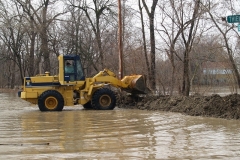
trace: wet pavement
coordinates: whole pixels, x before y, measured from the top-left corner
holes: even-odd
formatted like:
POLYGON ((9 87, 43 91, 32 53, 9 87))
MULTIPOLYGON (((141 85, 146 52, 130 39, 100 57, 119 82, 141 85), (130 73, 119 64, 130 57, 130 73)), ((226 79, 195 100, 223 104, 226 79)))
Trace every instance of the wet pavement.
POLYGON ((116 107, 114 110, 108 111, 85 110, 80 106, 65 107, 62 112, 40 112, 37 106, 28 103, 18 98, 16 93, 0 93, 0 159, 58 159, 62 160, 69 159, 97 159, 102 160, 109 159, 113 160, 132 159, 220 159, 239 159, 240 155, 240 120, 228 120, 215 118, 195 117, 188 116, 177 113, 128 109, 120 109, 116 107))

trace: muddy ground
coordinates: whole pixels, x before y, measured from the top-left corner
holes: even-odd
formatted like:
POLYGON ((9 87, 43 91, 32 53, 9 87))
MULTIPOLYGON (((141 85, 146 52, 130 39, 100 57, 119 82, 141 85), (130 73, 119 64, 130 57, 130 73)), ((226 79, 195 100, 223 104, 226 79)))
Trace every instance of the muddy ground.
POLYGON ((231 119, 240 119, 240 94, 232 94, 222 97, 217 94, 213 94, 215 95, 209 96, 194 95, 189 97, 183 96, 149 96, 141 97, 121 95, 119 98, 118 105, 119 108, 135 108, 143 110, 155 110, 171 112, 177 112, 188 115, 195 116, 214 117, 218 118, 231 119))
MULTIPOLYGON (((230 94, 226 96, 221 96, 217 94, 213 94, 212 96, 204 96, 196 94, 188 97, 184 96, 156 96, 146 95, 141 97, 137 96, 131 96, 124 94, 118 94, 118 102, 117 104, 119 108, 133 109, 150 110, 155 110, 171 112, 177 112, 188 115, 195 116, 212 117, 228 119, 236 119, 240 120, 240 94, 230 94)), ((17 90, 4 89, 0 89, 0 93, 3 92, 15 92, 17 95, 17 90)))

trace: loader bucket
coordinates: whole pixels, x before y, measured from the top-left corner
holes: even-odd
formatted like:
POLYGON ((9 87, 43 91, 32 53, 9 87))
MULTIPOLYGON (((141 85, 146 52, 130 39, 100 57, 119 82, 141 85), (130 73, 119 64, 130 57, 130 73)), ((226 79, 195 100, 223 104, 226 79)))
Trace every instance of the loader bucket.
POLYGON ((122 89, 130 93, 137 94, 146 94, 147 92, 147 88, 145 80, 145 77, 142 75, 132 75, 128 76, 125 76, 121 81, 129 86, 126 88, 124 88, 122 89))

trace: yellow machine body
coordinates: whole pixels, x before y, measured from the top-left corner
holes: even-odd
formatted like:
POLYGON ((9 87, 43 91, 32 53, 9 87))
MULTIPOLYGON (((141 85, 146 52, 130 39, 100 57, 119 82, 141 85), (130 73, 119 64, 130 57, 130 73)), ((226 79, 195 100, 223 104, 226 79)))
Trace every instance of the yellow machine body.
MULTIPOLYGON (((22 99, 32 103, 33 104, 44 105, 48 107, 47 112, 55 109, 61 99, 64 106, 71 106, 75 104, 79 104, 84 105, 91 102, 94 93, 101 88, 104 88, 105 85, 110 85, 127 91, 133 93, 144 93, 146 88, 145 81, 142 75, 136 75, 126 76, 120 81, 113 72, 107 69, 102 70, 92 78, 84 78, 83 72, 79 56, 60 55, 58 58, 59 62, 59 75, 51 76, 49 72, 45 72, 45 74, 37 75, 33 77, 24 77, 24 84, 22 90, 19 95, 22 99), (65 70, 67 60, 75 64, 74 68, 75 72, 67 74, 65 70), (43 102, 39 101, 42 97, 43 102), (52 93, 44 93, 47 91, 52 93)), ((110 98, 114 97, 110 94, 103 92, 101 92, 94 96, 99 100, 96 100, 90 104, 95 105, 100 101, 100 104, 108 106, 113 100, 110 98)), ((113 109, 115 106, 110 108, 113 109)))

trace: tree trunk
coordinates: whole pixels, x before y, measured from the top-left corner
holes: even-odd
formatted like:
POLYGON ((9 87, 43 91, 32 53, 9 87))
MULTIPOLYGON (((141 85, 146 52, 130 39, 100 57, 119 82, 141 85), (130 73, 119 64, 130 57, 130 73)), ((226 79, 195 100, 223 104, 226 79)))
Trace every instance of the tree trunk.
POLYGON ((185 96, 189 96, 190 91, 190 87, 189 68, 189 55, 191 51, 192 46, 192 42, 194 38, 193 33, 195 25, 196 20, 198 16, 198 13, 200 4, 200 0, 196 1, 195 2, 194 10, 191 21, 188 35, 188 39, 186 41, 185 36, 183 31, 182 33, 182 37, 184 42, 185 48, 184 54, 183 67, 183 77, 182 90, 182 94, 185 96))
POLYGON ((173 92, 175 84, 175 78, 176 80, 175 73, 176 69, 175 65, 174 54, 175 53, 174 48, 175 43, 174 40, 171 44, 169 53, 167 52, 168 57, 170 61, 172 68, 171 76, 170 89, 170 95, 173 95, 173 92))
POLYGON ((142 8, 140 2, 140 0, 138 0, 139 9, 140 11, 141 23, 142 29, 143 43, 144 54, 147 70, 147 75, 149 81, 150 73, 150 66, 147 53, 146 41, 145 30, 143 18, 142 8))
POLYGON ((155 58, 155 38, 154 21, 155 10, 158 0, 153 0, 153 2, 151 8, 151 13, 149 10, 145 2, 145 0, 142 0, 143 5, 147 13, 149 18, 150 32, 150 39, 151 53, 150 58, 151 56, 150 74, 150 78, 149 76, 150 82, 150 87, 152 90, 156 90, 156 75, 155 58))
POLYGON ((47 8, 48 4, 45 4, 45 5, 42 12, 42 25, 40 26, 41 28, 40 39, 41 37, 41 53, 43 56, 44 60, 43 64, 44 64, 43 66, 44 72, 49 71, 50 73, 50 64, 49 53, 48 42, 47 25, 47 8))
POLYGON ((34 25, 32 17, 31 18, 30 26, 31 25, 30 40, 30 49, 29 58, 29 62, 28 60, 29 66, 28 64, 29 68, 28 67, 29 71, 29 76, 33 76, 35 75, 34 71, 35 73, 35 66, 34 68, 35 60, 34 56, 35 52, 34 54, 35 44, 35 38, 37 34, 34 30, 34 25))
POLYGON ((156 90, 156 76, 155 78, 156 74, 155 59, 155 36, 154 31, 155 33, 154 28, 154 14, 155 13, 151 14, 150 19, 150 38, 151 54, 151 78, 150 76, 151 84, 151 88, 154 90, 156 90))
POLYGON ((184 96, 189 96, 190 90, 190 86, 189 71, 189 56, 188 52, 190 52, 186 49, 185 53, 184 54, 184 61, 183 65, 184 63, 183 72, 184 72, 183 75, 183 81, 182 88, 182 92, 184 96))
POLYGON ((12 68, 11 73, 11 77, 10 88, 13 89, 14 89, 15 85, 15 81, 16 73, 15 74, 16 62, 15 64, 16 60, 16 56, 14 56, 14 59, 12 68))

